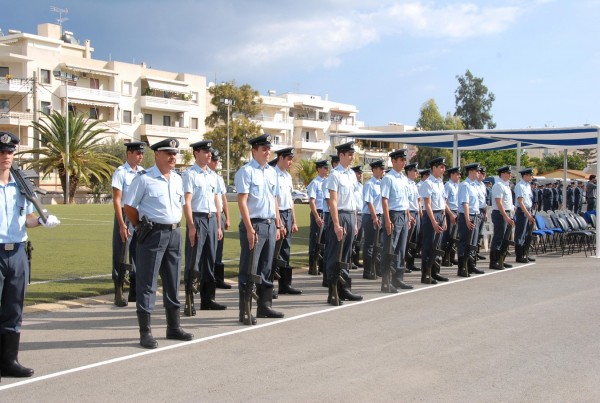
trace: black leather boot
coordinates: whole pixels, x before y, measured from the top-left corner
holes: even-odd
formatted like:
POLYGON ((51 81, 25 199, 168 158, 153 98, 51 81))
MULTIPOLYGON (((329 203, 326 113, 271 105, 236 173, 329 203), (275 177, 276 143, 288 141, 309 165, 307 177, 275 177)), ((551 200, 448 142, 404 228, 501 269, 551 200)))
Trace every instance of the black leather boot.
POLYGON ((33 369, 22 366, 18 361, 18 356, 20 340, 20 333, 7 333, 1 335, 0 348, 0 375, 7 377, 31 377, 34 373, 33 369))
POLYGON ((292 268, 290 267, 280 268, 281 277, 279 281, 279 294, 285 294, 298 295, 302 293, 302 291, 291 286, 292 278, 292 268))
MULTIPOLYGON (((448 280, 448 278, 441 276, 440 271, 441 271, 441 267, 438 265, 433 265, 435 266, 435 270, 433 270, 432 277, 434 279, 439 282, 447 282, 448 280)), ((449 258, 449 253, 448 256, 449 258)))
POLYGON ((129 280, 129 287, 128 302, 136 302, 136 274, 134 273, 130 273, 129 280))
POLYGON ((184 331, 180 325, 180 310, 178 307, 176 308, 165 309, 167 323, 166 338, 176 340, 189 341, 193 339, 193 335, 184 331))
POLYGON ((258 296, 257 307, 257 318, 284 318, 284 313, 276 311, 272 309, 273 288, 264 288, 260 287, 262 288, 257 289, 258 296))
POLYGON ((496 270, 502 270, 505 268, 499 264, 499 252, 494 250, 490 250, 490 258, 489 269, 496 270))
POLYGON ((458 267, 457 276, 462 277, 470 277, 466 265, 467 256, 459 256, 458 261, 458 267))
MULTIPOLYGON (((244 322, 244 317, 243 319, 244 313, 244 291, 241 289, 239 289, 239 322, 242 323, 244 322)), ((251 319, 251 324, 256 326, 257 322, 256 318, 254 315, 250 315, 251 319)))
POLYGON ((149 349, 153 349, 157 348, 158 344, 152 336, 150 322, 151 324, 151 314, 144 312, 137 312, 137 316, 138 320, 140 336, 140 345, 145 348, 149 349))
POLYGON ((441 266, 446 267, 451 267, 452 265, 452 264, 450 260, 450 252, 447 250, 446 250, 442 259, 442 261, 441 266))
POLYGON ((470 257, 467 261, 468 273, 471 274, 484 274, 484 271, 480 270, 476 267, 476 262, 474 257, 470 257))
POLYGON ((405 283, 403 280, 404 277, 403 274, 404 269, 402 268, 398 270, 396 270, 396 271, 392 277, 391 284, 398 289, 413 289, 413 286, 405 283))
POLYGON ((456 250, 454 249, 453 248, 450 254, 450 261, 453 265, 457 265, 458 264, 458 260, 456 258, 456 250))
POLYGON ((218 303, 214 300, 216 292, 216 283, 207 281, 202 281, 200 284, 200 295, 201 299, 200 310, 225 310, 227 307, 224 305, 218 303))
POLYGON ((231 289, 231 285, 225 282, 224 271, 224 264, 220 263, 216 263, 214 269, 216 285, 216 288, 225 289, 231 289))
POLYGON ((342 285, 339 281, 338 284, 338 294, 341 301, 343 300, 350 301, 360 301, 364 298, 361 295, 352 293, 349 287, 351 287, 351 279, 346 279, 346 285, 342 285))
POLYGON ((515 244, 515 248, 516 260, 517 263, 527 263, 529 262, 527 258, 524 255, 524 251, 522 247, 522 246, 515 244))

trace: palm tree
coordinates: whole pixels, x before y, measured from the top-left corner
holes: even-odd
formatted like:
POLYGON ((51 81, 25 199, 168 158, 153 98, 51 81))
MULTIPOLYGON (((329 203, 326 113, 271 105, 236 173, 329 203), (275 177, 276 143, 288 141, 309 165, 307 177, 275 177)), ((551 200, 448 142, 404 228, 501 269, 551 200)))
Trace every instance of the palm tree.
POLYGON ((302 159, 296 163, 296 172, 301 182, 303 183, 304 187, 307 187, 310 183, 317 175, 317 171, 316 167, 315 160, 311 159, 306 160, 302 159))
MULTIPOLYGON (((89 186, 92 178, 102 181, 110 178, 114 169, 113 164, 121 163, 120 158, 102 151, 102 135, 107 129, 97 129, 98 120, 91 121, 82 114, 75 115, 69 111, 69 188, 69 204, 73 204, 75 193, 80 184, 89 186)), ((45 148, 33 149, 26 152, 32 154, 39 154, 40 158, 31 162, 33 169, 47 175, 57 169, 64 193, 65 188, 66 132, 66 118, 57 111, 53 111, 49 114, 44 114, 44 119, 32 124, 41 134, 45 148)))

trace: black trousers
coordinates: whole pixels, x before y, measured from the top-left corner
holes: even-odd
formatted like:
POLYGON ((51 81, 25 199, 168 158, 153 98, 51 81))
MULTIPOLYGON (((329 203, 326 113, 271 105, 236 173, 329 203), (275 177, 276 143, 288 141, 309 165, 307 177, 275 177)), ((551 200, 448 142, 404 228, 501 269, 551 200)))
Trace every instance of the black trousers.
MULTIPOLYGON (((338 260, 337 251, 338 240, 333 227, 333 222, 330 218, 330 224, 327 230, 327 240, 325 260, 325 268, 328 282, 331 284, 336 273, 336 264, 338 260)), ((345 234, 344 243, 342 251, 342 262, 349 262, 353 245, 352 244, 354 239, 355 215, 353 212, 345 212, 339 211, 338 214, 339 223, 345 230, 345 234)), ((349 271, 343 270, 341 274, 343 278, 349 278, 349 271)))

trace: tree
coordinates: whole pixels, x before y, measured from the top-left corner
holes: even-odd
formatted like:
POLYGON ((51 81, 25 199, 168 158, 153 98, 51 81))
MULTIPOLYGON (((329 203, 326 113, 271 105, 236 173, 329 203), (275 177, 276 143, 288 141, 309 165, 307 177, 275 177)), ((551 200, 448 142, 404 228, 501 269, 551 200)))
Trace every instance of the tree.
POLYGON ((257 91, 247 84, 237 87, 232 81, 223 84, 210 87, 211 103, 216 109, 205 119, 205 124, 213 129, 204 134, 204 139, 213 141, 213 147, 219 150, 224 157, 224 167, 227 168, 227 133, 228 105, 224 104, 223 99, 234 100, 234 104, 229 106, 230 133, 229 137, 230 153, 230 168, 232 173, 238 170, 243 164, 250 152, 249 139, 260 135, 261 126, 250 120, 260 113, 262 100, 257 91))
MULTIPOLYGON (((461 166, 472 163, 477 162, 486 167, 487 175, 492 176, 497 174, 497 169, 503 166, 508 165, 516 166, 517 162, 517 150, 498 150, 472 151, 466 150, 461 152, 461 166)), ((530 166, 530 161, 527 154, 523 154, 521 157, 521 166, 524 167, 530 166)))
MULTIPOLYGON (((421 130, 429 131, 436 130, 462 129, 462 122, 448 113, 445 118, 441 115, 434 99, 430 99, 423 104, 420 110, 420 116, 416 123, 416 127, 421 130)), ((411 163, 417 161, 420 167, 428 167, 430 160, 441 156, 451 161, 452 159, 452 151, 447 149, 419 146, 416 155, 411 159, 411 163)))
MULTIPOLYGON (((531 158, 531 163, 537 170, 537 174, 543 175, 544 173, 560 169, 563 169, 564 157, 562 153, 548 154, 542 158, 535 157, 531 158)), ((580 154, 572 154, 567 156, 567 163, 568 169, 581 170, 587 166, 587 163, 580 154)))
POLYGON ((490 112, 492 105, 495 100, 495 95, 487 90, 489 89, 483 83, 483 79, 476 77, 467 69, 465 76, 456 76, 459 86, 455 92, 455 99, 456 107, 455 116, 460 117, 464 125, 465 129, 482 129, 486 128, 491 129, 495 128, 496 126, 492 119, 493 117, 490 112))
POLYGON ((597 151, 594 147, 589 149, 581 149, 576 151, 576 153, 582 157, 584 161, 586 161, 587 165, 592 165, 596 163, 597 163, 597 151))
MULTIPOLYGON (((74 203, 74 196, 76 191, 81 184, 89 186, 94 178, 101 182, 105 179, 110 179, 116 162, 117 166, 121 161, 118 157, 101 151, 103 137, 101 135, 108 130, 95 128, 99 121, 95 120, 91 121, 81 114, 77 115, 69 112, 69 179, 70 183, 69 196, 69 204, 74 203)), ((40 158, 31 162, 32 168, 42 173, 45 176, 57 170, 64 192, 66 179, 66 117, 57 111, 53 111, 49 114, 44 114, 43 119, 32 123, 35 129, 39 131, 45 148, 32 149, 26 153, 39 154, 40 158)))
POLYGON ((305 188, 309 185, 312 180, 317 176, 316 160, 311 159, 309 160, 300 159, 295 165, 295 170, 298 177, 303 184, 305 188))

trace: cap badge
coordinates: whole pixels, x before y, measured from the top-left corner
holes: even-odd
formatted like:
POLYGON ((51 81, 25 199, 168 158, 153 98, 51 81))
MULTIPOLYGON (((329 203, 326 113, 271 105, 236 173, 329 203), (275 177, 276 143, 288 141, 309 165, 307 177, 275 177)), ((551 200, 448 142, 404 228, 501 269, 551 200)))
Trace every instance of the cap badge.
POLYGON ((5 134, 0 137, 0 141, 5 144, 7 144, 11 143, 12 139, 8 134, 5 134))
POLYGON ((169 143, 170 147, 172 148, 176 148, 177 146, 177 141, 175 140, 171 140, 169 143))

